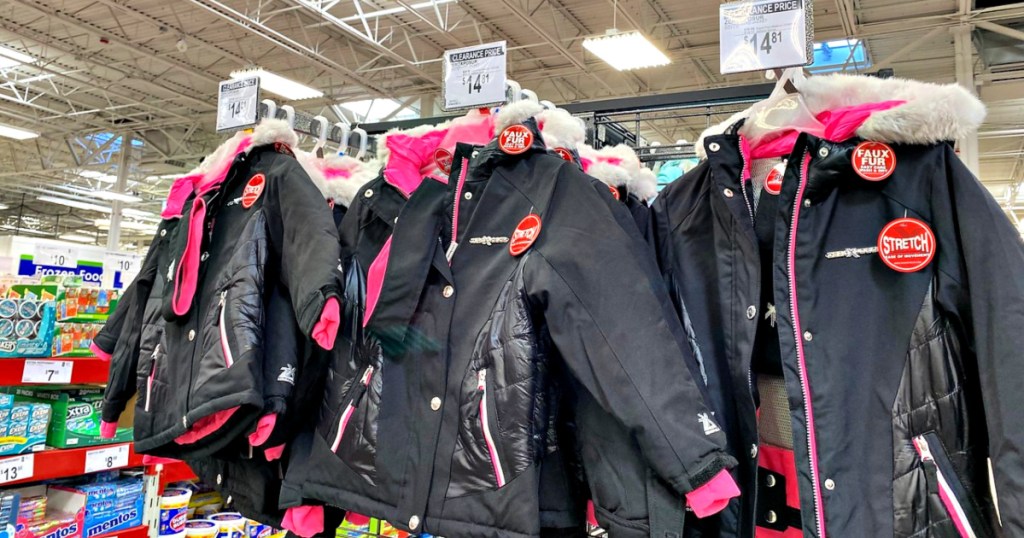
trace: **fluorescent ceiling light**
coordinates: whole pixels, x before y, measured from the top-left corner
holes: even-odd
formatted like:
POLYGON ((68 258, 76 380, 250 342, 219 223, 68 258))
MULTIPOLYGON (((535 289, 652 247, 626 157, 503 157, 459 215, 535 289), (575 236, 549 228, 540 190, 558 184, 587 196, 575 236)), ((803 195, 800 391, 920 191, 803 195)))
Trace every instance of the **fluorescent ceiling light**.
MULTIPOLYGON (((122 229, 145 231, 155 231, 157 226, 155 223, 149 223, 125 220, 122 220, 120 225, 122 229)), ((111 221, 108 217, 107 219, 96 219, 94 222, 95 226, 101 229, 109 229, 111 226, 111 221)))
POLYGON ((8 125, 0 124, 0 136, 20 140, 25 140, 38 137, 40 134, 36 132, 14 127, 8 125))
POLYGON ((276 74, 260 68, 254 69, 231 72, 231 79, 242 79, 254 76, 258 76, 260 80, 260 88, 275 94, 289 100, 298 100, 323 97, 324 93, 318 90, 276 74))
POLYGON ((671 63, 670 59, 638 31, 618 33, 614 30, 609 30, 607 35, 599 37, 585 39, 582 46, 619 71, 667 65, 671 63))
POLYGON ((10 209, 10 207, 8 204, 0 203, 0 211, 10 209))
POLYGON ((122 209, 122 214, 125 216, 157 223, 163 220, 158 216, 152 212, 129 208, 122 209))
POLYGON ((24 64, 32 63, 36 61, 34 57, 6 47, 0 47, 0 68, 9 68, 24 64))
POLYGON ((168 174, 158 175, 151 175, 144 178, 147 181, 152 181, 170 179, 176 179, 185 175, 186 175, 186 172, 179 173, 168 174))
POLYGON ((5 230, 15 232, 16 234, 20 234, 24 233, 29 234, 44 236, 51 236, 52 232, 43 231, 25 227, 23 226, 19 228, 15 226, 5 224, 0 226, 0 230, 5 230))
POLYGON ((88 243, 90 244, 95 243, 96 239, 94 237, 81 234, 71 233, 66 233, 58 236, 59 239, 72 242, 88 243))
POLYGON ((118 178, 114 175, 94 170, 83 170, 78 173, 79 176, 107 183, 115 183, 118 178))
POLYGON ((370 122, 379 121, 386 117, 390 117, 393 120, 415 119, 420 116, 414 108, 408 107, 397 114, 393 115, 403 105, 398 101, 393 99, 383 98, 379 99, 373 99, 356 101, 345 103, 339 105, 357 116, 357 122, 370 122))
POLYGON ((119 193, 111 191, 99 190, 89 193, 101 199, 109 201, 119 201, 127 203, 134 203, 141 202, 143 199, 137 196, 125 193, 119 193))
MULTIPOLYGON (((401 13, 407 10, 403 7, 397 7, 364 13, 362 17, 369 18, 376 18, 401 13)), ((436 5, 441 5, 450 3, 454 3, 458 0, 436 0, 412 4, 410 7, 415 10, 430 8, 436 5)), ((360 15, 347 16, 339 20, 345 22, 360 21, 360 15)), ((305 0, 306 3, 313 3, 308 0, 305 0)))
POLYGON ((80 209, 107 213, 111 213, 112 209, 108 207, 81 201, 46 195, 37 197, 37 200, 66 206, 80 209))

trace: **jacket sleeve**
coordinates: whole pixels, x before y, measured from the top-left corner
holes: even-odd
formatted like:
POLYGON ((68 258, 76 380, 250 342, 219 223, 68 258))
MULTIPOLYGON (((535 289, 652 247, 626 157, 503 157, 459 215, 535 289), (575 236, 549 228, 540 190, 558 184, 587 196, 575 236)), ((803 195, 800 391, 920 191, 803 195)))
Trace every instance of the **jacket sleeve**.
POLYGON ((553 341, 572 374, 606 411, 631 430, 650 466, 680 493, 688 493, 713 481, 737 462, 724 452, 725 439, 686 364, 693 361, 688 348, 676 335, 684 334, 677 319, 666 313, 667 298, 652 261, 636 254, 639 249, 630 246, 639 234, 629 234, 608 212, 607 205, 583 173, 563 165, 549 207, 537 208, 543 221, 539 237, 526 256, 530 256, 525 277, 532 301, 544 312, 553 341))
POLYGON ((281 156, 272 166, 267 187, 270 207, 268 214, 274 246, 280 256, 280 277, 289 291, 298 324, 305 336, 312 336, 330 299, 337 301, 340 294, 340 249, 337 230, 332 213, 322 194, 294 158, 281 156))
MULTIPOLYGON (((158 235, 154 239, 139 274, 126 291, 115 312, 123 312, 117 323, 121 328, 116 330, 116 343, 111 349, 111 359, 107 385, 104 391, 104 402, 101 420, 106 423, 116 423, 125 409, 128 402, 137 390, 136 377, 140 352, 140 346, 145 320, 145 311, 158 273, 159 251, 163 242, 158 235)), ((165 229, 166 224, 161 224, 159 230, 165 229)))
POLYGON ((1024 391, 1024 246, 1021 236, 985 187, 975 178, 949 148, 946 154, 948 195, 939 199, 934 218, 936 228, 954 228, 945 236, 947 248, 944 254, 943 232, 939 232, 937 259, 947 262, 939 267, 940 290, 939 296, 953 297, 944 306, 958 315, 961 328, 968 336, 971 350, 974 354, 987 427, 989 449, 1003 531, 1008 536, 1024 536, 1024 391), (953 287, 959 291, 955 294, 942 292, 953 287), (959 259, 950 255, 959 250, 959 259))

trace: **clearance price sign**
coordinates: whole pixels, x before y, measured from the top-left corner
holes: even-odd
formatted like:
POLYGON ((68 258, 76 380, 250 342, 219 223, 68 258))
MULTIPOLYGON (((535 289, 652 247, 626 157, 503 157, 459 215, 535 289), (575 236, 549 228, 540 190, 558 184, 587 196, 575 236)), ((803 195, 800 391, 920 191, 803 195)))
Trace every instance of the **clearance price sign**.
POLYGON ((813 8, 811 0, 745 0, 720 5, 720 72, 726 74, 807 65, 813 61, 813 8))
POLYGON ((507 62, 507 49, 505 41, 502 41, 447 51, 443 55, 444 64, 443 83, 444 107, 446 111, 500 104, 506 101, 505 85, 507 62))

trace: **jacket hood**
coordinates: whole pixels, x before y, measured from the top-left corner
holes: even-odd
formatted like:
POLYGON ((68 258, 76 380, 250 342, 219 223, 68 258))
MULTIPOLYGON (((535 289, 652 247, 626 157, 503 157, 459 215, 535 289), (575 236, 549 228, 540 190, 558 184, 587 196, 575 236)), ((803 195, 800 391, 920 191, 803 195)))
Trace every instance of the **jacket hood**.
POLYGON ((174 181, 169 191, 165 207, 161 215, 164 218, 174 218, 180 216, 182 207, 189 196, 194 192, 204 192, 217 186, 225 179, 236 156, 243 153, 247 153, 254 147, 275 143, 280 143, 291 149, 298 144, 298 136, 285 120, 265 119, 258 124, 251 134, 240 130, 224 142, 189 173, 174 181))
POLYGON ((657 183, 655 174, 641 163, 635 151, 630 147, 623 144, 607 147, 597 150, 586 144, 582 144, 579 149, 580 155, 584 170, 587 174, 612 187, 625 186, 629 192, 643 200, 647 200, 655 195, 657 183))
POLYGON ((313 182, 323 194, 326 199, 331 200, 348 208, 359 189, 377 176, 380 164, 376 161, 363 162, 350 156, 328 155, 320 159, 310 152, 294 150, 296 158, 313 182))
MULTIPOLYGON (((977 130, 985 117, 986 111, 980 100, 960 85, 929 83, 899 78, 885 79, 855 75, 833 74, 807 77, 798 89, 809 110, 815 115, 840 109, 897 101, 902 102, 888 109, 875 111, 866 117, 855 131, 856 136, 864 139, 897 144, 930 144, 958 139, 977 130)), ((695 145, 695 151, 701 159, 706 158, 704 139, 724 132, 738 121, 749 116, 750 108, 734 115, 727 120, 706 130, 695 145)), ((745 134, 742 127, 739 134, 745 134)))
POLYGON ((541 105, 531 100, 523 100, 502 107, 496 115, 495 124, 495 132, 500 132, 510 125, 522 123, 533 116, 536 120, 546 146, 550 149, 558 148, 575 149, 585 142, 586 134, 585 126, 582 121, 563 109, 546 109, 541 105))
POLYGON ((522 100, 516 102, 507 104, 499 109, 495 116, 495 132, 499 133, 509 126, 522 123, 531 117, 535 117, 546 109, 538 103, 531 100, 522 100))

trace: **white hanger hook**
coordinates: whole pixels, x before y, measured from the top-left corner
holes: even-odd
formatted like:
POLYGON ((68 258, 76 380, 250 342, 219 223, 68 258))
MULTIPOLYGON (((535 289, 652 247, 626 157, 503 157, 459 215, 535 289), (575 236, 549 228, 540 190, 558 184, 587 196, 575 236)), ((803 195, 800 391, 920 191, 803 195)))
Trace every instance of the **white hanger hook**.
POLYGON ((313 122, 318 125, 318 138, 313 151, 323 148, 326 144, 328 134, 329 126, 330 125, 326 117, 319 115, 313 118, 313 122))
POLYGON ((539 99, 537 93, 532 90, 528 89, 524 89, 520 91, 524 98, 532 101, 539 104, 539 99))
POLYGON ((517 102, 520 100, 522 93, 522 86, 517 82, 508 78, 506 81, 506 99, 509 104, 517 102))
POLYGON ((295 112, 294 108, 290 105, 284 105, 279 109, 284 112, 287 123, 289 128, 294 128, 295 112))
POLYGON ((277 106, 273 100, 269 99, 264 99, 260 102, 267 107, 267 112, 263 118, 264 119, 268 118, 272 119, 276 118, 277 106))
POLYGON ((362 159, 365 155, 367 151, 368 141, 368 133, 363 129, 359 127, 353 129, 351 133, 360 135, 360 141, 358 153, 355 157, 357 159, 362 159))
POLYGON ((350 138, 351 130, 349 126, 343 122, 337 122, 333 125, 332 132, 333 135, 334 129, 339 129, 341 133, 337 153, 339 155, 344 155, 347 153, 348 143, 350 138))

